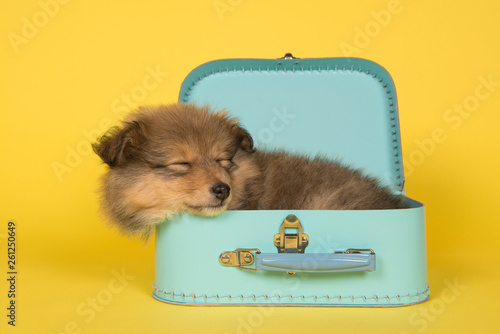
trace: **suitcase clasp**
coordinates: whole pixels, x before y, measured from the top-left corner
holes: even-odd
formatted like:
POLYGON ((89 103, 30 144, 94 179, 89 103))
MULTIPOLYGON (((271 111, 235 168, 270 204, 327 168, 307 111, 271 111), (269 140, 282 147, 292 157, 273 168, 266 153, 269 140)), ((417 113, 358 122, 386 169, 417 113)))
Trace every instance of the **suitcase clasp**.
POLYGON ((307 234, 302 233, 302 226, 298 219, 295 215, 289 214, 285 219, 282 224, 280 228, 280 233, 274 235, 274 244, 277 248, 279 253, 304 253, 305 249, 308 245, 309 239, 307 234), (293 233, 287 233, 287 231, 293 230, 293 233))

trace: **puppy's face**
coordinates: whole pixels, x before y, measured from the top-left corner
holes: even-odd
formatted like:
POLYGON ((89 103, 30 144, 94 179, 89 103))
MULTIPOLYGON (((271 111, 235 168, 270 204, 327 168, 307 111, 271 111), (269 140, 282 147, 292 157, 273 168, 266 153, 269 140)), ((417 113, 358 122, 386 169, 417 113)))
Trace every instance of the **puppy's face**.
POLYGON ((157 152, 146 163, 151 170, 148 182, 152 183, 161 197, 166 199, 165 205, 170 206, 176 211, 187 211, 197 214, 210 216, 218 214, 225 210, 231 201, 233 193, 232 188, 232 175, 237 168, 234 159, 238 149, 237 142, 231 133, 223 130, 216 134, 205 135, 197 130, 193 133, 191 129, 185 129, 183 135, 165 146, 164 152, 157 152))
POLYGON ((169 214, 185 211, 206 216, 216 215, 227 209, 233 198, 233 185, 238 183, 238 175, 244 168, 240 169, 239 163, 244 161, 244 156, 253 151, 253 141, 248 133, 224 113, 211 113, 205 108, 198 108, 191 105, 178 104, 178 105, 144 108, 129 117, 122 127, 116 129, 102 138, 100 143, 94 146, 94 150, 111 168, 105 179, 104 200, 107 206, 119 206, 137 215, 164 217, 169 214))

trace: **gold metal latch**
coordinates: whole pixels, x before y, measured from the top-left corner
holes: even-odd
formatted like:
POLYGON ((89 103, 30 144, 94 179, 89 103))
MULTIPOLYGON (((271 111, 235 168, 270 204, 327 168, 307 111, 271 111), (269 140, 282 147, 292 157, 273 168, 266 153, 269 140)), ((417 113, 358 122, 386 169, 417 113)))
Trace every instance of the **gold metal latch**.
POLYGON ((241 248, 234 251, 227 251, 220 254, 219 259, 220 263, 225 266, 235 266, 240 269, 256 271, 258 270, 252 268, 244 267, 242 266, 248 266, 253 264, 254 260, 254 256, 252 252, 257 252, 255 253, 260 254, 260 249, 247 249, 241 248))
POLYGON ((298 219, 295 215, 290 214, 286 217, 281 226, 279 234, 275 234, 274 239, 274 244, 277 248, 279 253, 304 253, 305 249, 309 243, 309 239, 307 234, 302 233, 302 226, 298 219))

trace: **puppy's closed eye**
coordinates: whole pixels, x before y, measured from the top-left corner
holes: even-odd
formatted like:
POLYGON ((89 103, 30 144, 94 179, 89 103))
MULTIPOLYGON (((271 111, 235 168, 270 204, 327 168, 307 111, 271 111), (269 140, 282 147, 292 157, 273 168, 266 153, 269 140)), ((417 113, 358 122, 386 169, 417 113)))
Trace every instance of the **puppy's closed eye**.
POLYGON ((231 171, 235 169, 236 165, 232 160, 228 159, 220 159, 216 161, 222 168, 226 169, 227 172, 231 171))
POLYGON ((191 163, 184 161, 178 161, 180 162, 175 162, 171 163, 166 166, 171 171, 184 174, 189 172, 191 168, 191 163))
POLYGON ((151 168, 155 169, 155 170, 168 172, 172 176, 179 176, 187 174, 190 171, 191 167, 191 163, 182 161, 181 162, 177 162, 166 164, 151 164, 151 168))
POLYGON ((169 164, 169 166, 174 166, 187 167, 191 167, 191 163, 183 161, 179 161, 181 162, 174 162, 169 164))

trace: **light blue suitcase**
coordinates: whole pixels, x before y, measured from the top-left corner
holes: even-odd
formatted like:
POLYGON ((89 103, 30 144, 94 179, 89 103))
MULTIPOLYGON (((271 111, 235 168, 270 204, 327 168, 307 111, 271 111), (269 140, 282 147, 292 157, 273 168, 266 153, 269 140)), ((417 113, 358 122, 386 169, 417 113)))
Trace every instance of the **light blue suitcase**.
MULTIPOLYGON (((161 224, 156 229, 156 264, 153 296, 160 301, 184 305, 271 305, 306 306, 400 306, 421 303, 429 298, 426 257, 425 213, 423 204, 406 197, 409 209, 344 211, 320 210, 228 211, 217 217, 205 218, 183 213, 161 224)), ((182 84, 179 101, 185 103, 208 104, 216 109, 225 108, 238 117, 253 137, 257 149, 282 147, 294 152, 328 156, 360 169, 392 188, 394 193, 405 194, 396 93, 392 79, 384 68, 368 60, 347 58, 299 59, 288 54, 280 59, 233 59, 213 61, 199 66, 190 73, 182 84)))

